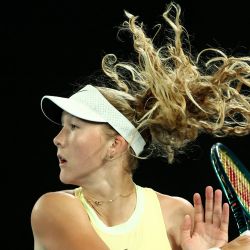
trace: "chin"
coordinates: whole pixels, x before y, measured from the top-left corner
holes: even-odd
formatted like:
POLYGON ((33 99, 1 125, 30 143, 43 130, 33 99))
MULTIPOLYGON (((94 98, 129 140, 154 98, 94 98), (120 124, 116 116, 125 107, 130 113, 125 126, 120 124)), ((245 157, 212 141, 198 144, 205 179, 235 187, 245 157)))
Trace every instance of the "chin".
POLYGON ((71 185, 75 185, 74 181, 73 180, 73 179, 68 176, 65 175, 61 173, 60 174, 59 178, 62 183, 65 184, 71 185))

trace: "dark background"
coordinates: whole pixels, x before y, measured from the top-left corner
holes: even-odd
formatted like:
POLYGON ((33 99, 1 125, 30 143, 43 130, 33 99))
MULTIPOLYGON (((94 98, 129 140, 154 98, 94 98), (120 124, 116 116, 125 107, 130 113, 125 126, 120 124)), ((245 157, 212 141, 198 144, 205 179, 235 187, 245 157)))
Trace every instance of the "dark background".
MULTIPOLYGON (((9 1, 2 5, 0 30, 1 34, 1 57, 3 61, 1 78, 2 122, 2 137, 7 140, 2 141, 2 167, 3 199, 1 203, 4 210, 2 222, 6 223, 2 243, 7 245, 4 249, 33 249, 33 240, 30 224, 30 215, 32 207, 39 196, 46 192, 66 188, 58 179, 59 169, 54 146, 52 140, 58 129, 44 118, 40 110, 40 99, 44 94, 57 95, 68 93, 72 90, 72 83, 90 74, 99 69, 102 56, 107 53, 114 53, 125 59, 132 50, 128 40, 120 41, 116 38, 118 27, 125 19, 124 9, 140 17, 138 21, 143 21, 149 36, 155 33, 154 25, 160 23, 165 24, 162 15, 167 2, 160 0, 122 0, 111 3, 111 1, 51 1, 9 1)), ((250 158, 249 153, 250 137, 213 138, 209 136, 202 136, 189 146, 184 155, 178 157, 176 163, 169 167, 162 159, 153 159, 142 162, 134 178, 138 184, 152 187, 161 192, 184 197, 192 202, 192 196, 195 191, 203 194, 205 186, 212 185, 217 189, 219 185, 209 161, 210 146, 217 141, 223 142, 235 152, 244 163, 248 164, 250 158)), ((250 42, 249 28, 250 20, 246 1, 240 0, 230 3, 226 1, 184 1, 175 1, 182 5, 182 22, 188 31, 194 54, 207 46, 223 47, 232 55, 249 54, 250 42)), ((230 217, 230 240, 238 235, 234 219, 230 217)))

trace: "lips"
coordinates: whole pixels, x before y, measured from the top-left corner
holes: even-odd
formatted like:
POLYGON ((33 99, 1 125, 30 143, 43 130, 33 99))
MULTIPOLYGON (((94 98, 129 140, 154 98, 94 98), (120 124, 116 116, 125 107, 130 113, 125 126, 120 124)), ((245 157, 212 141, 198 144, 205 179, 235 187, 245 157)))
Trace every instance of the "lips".
POLYGON ((63 163, 67 162, 65 158, 64 159, 61 155, 57 155, 59 162, 59 164, 63 164, 63 163))

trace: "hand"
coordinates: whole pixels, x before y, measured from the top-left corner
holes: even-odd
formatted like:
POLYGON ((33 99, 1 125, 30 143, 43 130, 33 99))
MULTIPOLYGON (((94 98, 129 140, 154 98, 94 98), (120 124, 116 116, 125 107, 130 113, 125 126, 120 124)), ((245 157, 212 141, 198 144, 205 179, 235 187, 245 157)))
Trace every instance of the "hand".
POLYGON ((200 194, 195 193, 193 197, 194 205, 194 215, 193 222, 189 215, 185 215, 184 222, 182 228, 182 233, 181 237, 182 247, 183 250, 206 250, 212 247, 221 247, 227 243, 228 239, 229 213, 229 206, 226 202, 222 207, 222 193, 219 189, 214 192, 212 186, 207 186, 205 192, 205 212, 201 200, 200 194), (193 231, 192 228, 192 221, 193 223, 193 231))

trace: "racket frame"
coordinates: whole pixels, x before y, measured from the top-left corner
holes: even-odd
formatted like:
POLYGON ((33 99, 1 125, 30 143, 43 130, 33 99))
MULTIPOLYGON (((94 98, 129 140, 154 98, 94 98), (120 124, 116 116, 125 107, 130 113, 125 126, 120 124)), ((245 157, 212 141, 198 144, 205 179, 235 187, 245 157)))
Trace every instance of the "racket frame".
POLYGON ((222 143, 215 143, 211 148, 210 157, 212 164, 213 168, 220 183, 224 193, 228 201, 230 207, 233 213, 234 218, 235 218, 239 233, 242 234, 246 231, 250 229, 250 215, 235 190, 231 183, 227 174, 224 168, 224 165, 221 159, 219 151, 223 151, 229 157, 239 170, 246 178, 248 180, 250 180, 250 175, 248 171, 245 166, 241 163, 234 153, 222 143))

